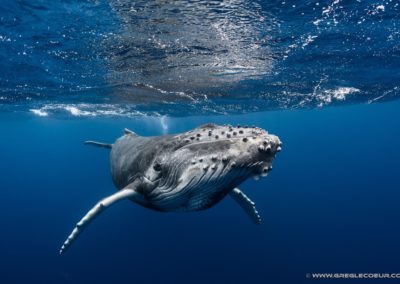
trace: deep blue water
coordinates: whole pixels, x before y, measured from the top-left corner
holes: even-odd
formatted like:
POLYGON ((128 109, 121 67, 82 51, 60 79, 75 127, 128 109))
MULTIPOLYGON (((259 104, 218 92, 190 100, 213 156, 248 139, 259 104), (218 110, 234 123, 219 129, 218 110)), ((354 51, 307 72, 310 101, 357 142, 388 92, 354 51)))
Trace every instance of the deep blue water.
MULTIPOLYGON (((0 271, 1 283, 308 283, 319 280, 305 279, 305 273, 313 272, 398 272, 400 206, 399 179, 400 143, 399 102, 379 104, 295 111, 278 111, 232 116, 209 116, 160 119, 82 119, 64 120, 7 114, 1 114, 0 125, 3 134, 0 141, 1 157, 0 226, 2 230, 0 246, 0 271), (285 146, 274 163, 274 169, 267 178, 257 181, 249 180, 240 187, 255 201, 263 219, 262 226, 254 225, 235 203, 228 198, 210 210, 196 213, 164 213, 154 212, 127 201, 115 205, 93 222, 64 256, 58 256, 58 249, 78 219, 98 200, 114 191, 109 171, 108 150, 84 146, 81 141, 88 139, 111 141, 121 135, 122 127, 128 127, 143 135, 156 135, 165 132, 179 132, 209 121, 220 123, 247 123, 261 126, 280 136, 285 146)), ((394 283, 385 279, 382 283, 394 283)))
POLYGON ((0 7, 0 283, 239 283, 397 283, 397 280, 309 280, 306 273, 399 273, 400 205, 400 111, 400 3, 396 1, 226 1, 174 1, 170 3, 155 1, 22 1, 2 0, 0 7), (108 150, 84 146, 85 139, 114 142, 126 127, 142 135, 158 135, 182 132, 207 122, 257 125, 280 137, 284 146, 274 162, 274 169, 266 179, 246 181, 240 188, 255 202, 263 220, 261 226, 254 225, 229 197, 209 210, 193 213, 158 213, 126 201, 113 206, 92 223, 65 255, 58 255, 59 248, 77 221, 99 200, 115 191, 110 174, 108 150))

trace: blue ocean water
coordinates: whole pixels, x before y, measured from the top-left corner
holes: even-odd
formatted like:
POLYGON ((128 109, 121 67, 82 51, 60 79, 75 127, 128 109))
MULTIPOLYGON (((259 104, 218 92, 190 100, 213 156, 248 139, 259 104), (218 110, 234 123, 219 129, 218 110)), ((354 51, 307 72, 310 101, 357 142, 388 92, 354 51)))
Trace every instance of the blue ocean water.
MULTIPOLYGON (((1 164, 0 220, 2 231, 0 246, 1 283, 264 283, 309 283, 315 281, 306 278, 306 273, 321 272, 398 272, 400 206, 399 181, 398 177, 400 154, 399 102, 308 110, 263 112, 242 115, 171 118, 164 120, 142 118, 132 119, 86 118, 65 120, 8 114, 1 114, 1 164), (58 249, 76 222, 95 202, 114 191, 109 172, 108 150, 84 146, 81 142, 87 138, 110 142, 120 135, 123 127, 128 127, 143 135, 157 135, 166 132, 179 132, 210 121, 220 123, 243 123, 256 124, 279 135, 284 144, 274 164, 274 169, 269 176, 258 181, 248 180, 240 188, 254 200, 263 219, 261 226, 254 225, 236 204, 228 198, 209 210, 195 213, 164 213, 154 212, 127 201, 115 205, 93 222, 65 255, 59 256, 58 249)), ((381 283, 394 283, 384 279, 381 283)))
POLYGON ((396 1, 223 1, 174 1, 170 3, 155 1, 22 1, 2 0, 0 12, 0 283, 275 283, 397 283, 398 279, 351 280, 347 279, 311 280, 308 273, 399 273, 400 203, 399 183, 400 139, 399 85, 400 79, 400 3, 396 1), (209 210, 192 213, 161 213, 152 211, 127 201, 116 204, 90 225, 66 254, 58 255, 60 246, 82 215, 99 200, 115 191, 110 175, 108 150, 84 146, 85 139, 113 142, 126 127, 144 136, 183 132, 208 122, 223 124, 254 124, 278 135, 283 142, 283 148, 274 162, 274 169, 265 179, 246 181, 240 188, 255 202, 263 220, 262 225, 256 226, 229 197, 209 210))

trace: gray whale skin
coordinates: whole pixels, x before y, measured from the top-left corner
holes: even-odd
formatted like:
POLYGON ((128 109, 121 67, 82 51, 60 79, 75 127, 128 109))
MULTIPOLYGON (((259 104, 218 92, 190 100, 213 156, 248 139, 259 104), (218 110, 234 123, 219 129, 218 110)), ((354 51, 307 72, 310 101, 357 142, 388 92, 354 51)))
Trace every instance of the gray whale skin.
POLYGON ((277 152, 281 150, 281 143, 278 137, 260 128, 255 127, 206 124, 185 133, 150 137, 142 137, 125 128, 124 135, 111 144, 88 141, 84 143, 111 149, 110 158, 112 176, 117 192, 99 201, 77 224, 60 249, 60 254, 66 251, 84 228, 105 209, 120 200, 128 199, 145 207, 164 212, 193 211, 203 210, 211 207, 228 195, 232 197, 249 216, 253 222, 259 224, 261 220, 254 203, 237 187, 243 182, 250 177, 258 178, 266 175, 272 168, 272 162, 277 152))

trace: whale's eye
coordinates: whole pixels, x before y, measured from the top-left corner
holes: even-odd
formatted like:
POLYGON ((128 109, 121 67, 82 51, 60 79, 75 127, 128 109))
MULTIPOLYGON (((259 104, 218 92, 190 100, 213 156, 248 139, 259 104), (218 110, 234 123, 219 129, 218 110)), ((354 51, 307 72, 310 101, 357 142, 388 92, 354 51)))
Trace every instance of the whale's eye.
POLYGON ((156 171, 161 171, 161 164, 160 163, 156 163, 153 165, 153 169, 156 171))

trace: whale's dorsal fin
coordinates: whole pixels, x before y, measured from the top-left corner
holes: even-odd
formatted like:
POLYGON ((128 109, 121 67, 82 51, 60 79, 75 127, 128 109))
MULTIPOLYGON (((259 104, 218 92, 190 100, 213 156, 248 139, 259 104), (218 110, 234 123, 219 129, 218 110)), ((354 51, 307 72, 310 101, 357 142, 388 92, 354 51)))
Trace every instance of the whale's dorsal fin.
POLYGON ((127 135, 131 135, 138 136, 138 134, 137 134, 133 131, 127 128, 124 129, 124 134, 127 135))
POLYGON ((84 144, 87 145, 91 145, 104 148, 108 148, 110 149, 112 148, 112 144, 104 143, 93 141, 85 141, 84 144))
POLYGON ((251 219, 255 224, 260 224, 261 222, 261 218, 255 206, 255 203, 243 193, 240 189, 236 188, 235 188, 230 192, 230 196, 238 203, 251 219))
POLYGON ((71 245, 76 239, 79 235, 90 223, 92 221, 102 212, 107 208, 112 205, 121 200, 131 198, 140 195, 142 195, 135 190, 137 183, 134 182, 129 185, 123 189, 101 200, 93 207, 89 210, 86 214, 75 226, 75 227, 63 244, 59 252, 62 255, 71 245))

